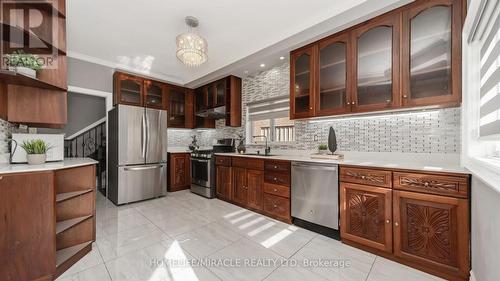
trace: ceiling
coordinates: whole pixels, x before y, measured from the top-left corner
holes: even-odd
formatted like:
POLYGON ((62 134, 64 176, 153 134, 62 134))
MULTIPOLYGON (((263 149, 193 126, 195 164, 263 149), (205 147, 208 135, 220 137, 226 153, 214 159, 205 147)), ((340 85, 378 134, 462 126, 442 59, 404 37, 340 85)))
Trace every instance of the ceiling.
POLYGON ((190 1, 152 0, 145 2, 134 0, 87 0, 83 1, 67 1, 67 30, 68 56, 149 76, 181 85, 195 86, 230 73, 243 75, 262 69, 259 65, 264 62, 267 68, 280 62, 279 56, 287 58, 290 50, 337 28, 352 24, 376 13, 379 13, 411 0, 271 0, 236 1, 232 0, 194 0, 190 1), (209 48, 209 61, 198 68, 188 68, 178 61, 175 55, 175 36, 187 30, 183 18, 188 15, 196 16, 201 22, 197 32, 207 39, 209 48))

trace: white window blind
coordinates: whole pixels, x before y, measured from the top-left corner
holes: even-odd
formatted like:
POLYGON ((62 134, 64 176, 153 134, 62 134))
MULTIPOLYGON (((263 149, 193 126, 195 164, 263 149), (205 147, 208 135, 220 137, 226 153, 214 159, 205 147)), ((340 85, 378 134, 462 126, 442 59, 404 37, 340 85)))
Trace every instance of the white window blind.
POLYGON ((247 132, 251 137, 246 139, 248 143, 253 141, 262 142, 264 139, 254 139, 253 136, 266 136, 270 142, 280 143, 291 142, 295 141, 295 129, 294 122, 289 119, 289 96, 281 96, 279 97, 273 98, 247 104, 248 124, 248 131, 247 132))
POLYGON ((278 97, 276 98, 268 99, 261 101, 251 103, 247 103, 248 109, 249 120, 253 121, 269 119, 285 117, 289 117, 289 97, 278 97))
POLYGON ((478 23, 478 32, 474 36, 477 40, 479 44, 480 73, 479 132, 479 137, 488 139, 495 138, 500 138, 500 5, 499 1, 492 0, 484 1, 484 12, 478 23))

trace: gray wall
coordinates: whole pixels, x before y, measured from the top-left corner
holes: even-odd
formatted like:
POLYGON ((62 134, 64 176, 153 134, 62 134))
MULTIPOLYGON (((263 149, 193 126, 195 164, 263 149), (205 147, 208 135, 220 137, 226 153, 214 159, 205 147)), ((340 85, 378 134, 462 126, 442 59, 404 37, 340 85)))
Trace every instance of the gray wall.
POLYGON ((113 87, 113 74, 116 69, 68 57, 68 85, 73 86, 84 88, 97 90, 112 93, 113 87))
POLYGON ((39 128, 37 133, 65 133, 68 137, 89 125, 105 117, 106 113, 105 99, 101 97, 72 93, 68 93, 68 106, 67 110, 68 114, 68 121, 65 127, 59 130, 53 129, 39 128))
POLYGON ((472 257, 472 270, 477 281, 498 280, 500 275, 500 215, 500 193, 496 191, 485 183, 480 180, 477 176, 472 175, 471 198, 471 226, 472 232, 471 236, 472 257))

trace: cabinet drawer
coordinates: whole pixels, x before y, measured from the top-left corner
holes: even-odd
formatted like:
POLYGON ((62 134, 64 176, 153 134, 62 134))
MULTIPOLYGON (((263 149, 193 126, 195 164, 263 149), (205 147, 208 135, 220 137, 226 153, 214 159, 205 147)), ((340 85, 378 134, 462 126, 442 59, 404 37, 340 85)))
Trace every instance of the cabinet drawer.
POLYGON ((251 158, 247 157, 233 157, 232 160, 232 166, 237 167, 256 170, 264 170, 264 161, 260 159, 251 158))
POLYGON ((392 187, 392 172, 383 170, 376 170, 359 168, 345 167, 340 167, 340 180, 344 182, 348 182, 376 186, 390 188, 392 187))
POLYGON ((264 211, 271 216, 273 216, 281 218, 288 220, 290 219, 290 203, 289 199, 268 194, 264 194, 263 196, 264 206, 264 211))
POLYGON ((231 166, 231 157, 225 156, 216 156, 215 159, 215 163, 216 165, 225 166, 231 166))
POLYGON ((466 198, 468 197, 469 181, 468 176, 462 177, 457 176, 435 175, 420 173, 412 173, 394 172, 394 189, 418 192, 466 198))
POLYGON ((264 183, 264 192, 270 194, 287 198, 290 198, 290 187, 281 185, 272 184, 268 183, 264 183))
POLYGON ((290 186, 290 175, 288 172, 287 174, 281 173, 271 172, 265 171, 265 181, 266 183, 270 183, 280 185, 290 186))
POLYGON ((278 172, 286 173, 290 173, 290 162, 286 161, 287 162, 281 161, 265 161, 265 171, 278 172))

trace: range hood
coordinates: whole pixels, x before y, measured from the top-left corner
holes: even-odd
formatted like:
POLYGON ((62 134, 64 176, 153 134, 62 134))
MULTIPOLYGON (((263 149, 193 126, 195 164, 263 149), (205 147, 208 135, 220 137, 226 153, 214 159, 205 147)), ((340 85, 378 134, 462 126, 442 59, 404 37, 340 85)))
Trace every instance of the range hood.
POLYGON ((226 107, 224 106, 220 106, 218 107, 212 108, 196 112, 196 114, 195 115, 200 117, 212 119, 225 119, 226 117, 226 107))

